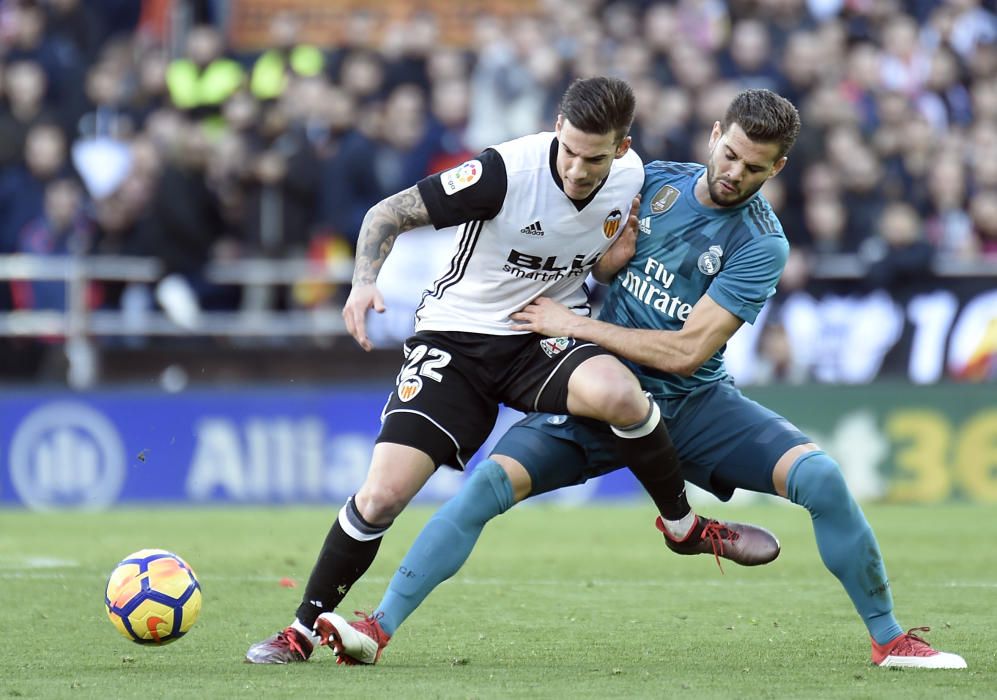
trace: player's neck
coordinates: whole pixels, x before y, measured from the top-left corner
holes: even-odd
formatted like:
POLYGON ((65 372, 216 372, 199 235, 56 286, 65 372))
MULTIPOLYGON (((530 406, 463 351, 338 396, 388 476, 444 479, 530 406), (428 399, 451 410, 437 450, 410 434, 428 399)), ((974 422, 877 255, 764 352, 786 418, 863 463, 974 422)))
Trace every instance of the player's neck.
POLYGON ((694 195, 698 203, 707 208, 716 209, 723 208, 714 202, 710 195, 707 173, 705 169, 694 185, 694 195))

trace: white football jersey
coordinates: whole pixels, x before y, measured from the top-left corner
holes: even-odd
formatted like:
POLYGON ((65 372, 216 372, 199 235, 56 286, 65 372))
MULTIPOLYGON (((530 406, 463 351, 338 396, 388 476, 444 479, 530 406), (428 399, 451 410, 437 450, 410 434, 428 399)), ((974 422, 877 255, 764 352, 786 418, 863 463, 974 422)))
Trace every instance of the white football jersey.
POLYGON ((492 148, 502 159, 498 164, 495 158, 474 160, 428 179, 440 178, 433 188, 440 200, 449 199, 463 190, 474 187, 488 167, 505 168, 506 183, 505 196, 495 217, 466 221, 457 227, 449 267, 424 294, 416 315, 416 331, 459 331, 498 335, 516 334, 510 316, 540 296, 547 296, 583 314, 589 315, 588 292, 584 284, 592 267, 623 230, 632 200, 641 190, 644 174, 641 158, 631 149, 621 158, 614 160, 604 184, 580 210, 561 188, 552 167, 554 132, 545 132, 502 143, 492 148))

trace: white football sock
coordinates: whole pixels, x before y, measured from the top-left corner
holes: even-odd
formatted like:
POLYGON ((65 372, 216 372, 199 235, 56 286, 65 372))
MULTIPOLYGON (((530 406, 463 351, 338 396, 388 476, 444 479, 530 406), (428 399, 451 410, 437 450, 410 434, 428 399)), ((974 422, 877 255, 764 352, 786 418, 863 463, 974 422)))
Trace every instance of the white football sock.
POLYGON ((685 540, 691 532, 697 522, 697 515, 692 510, 679 520, 669 520, 662 518, 667 533, 672 540, 677 541, 685 540))
POLYGON ((315 632, 304 625, 297 617, 291 625, 291 627, 303 635, 312 642, 314 646, 318 646, 320 638, 315 632))

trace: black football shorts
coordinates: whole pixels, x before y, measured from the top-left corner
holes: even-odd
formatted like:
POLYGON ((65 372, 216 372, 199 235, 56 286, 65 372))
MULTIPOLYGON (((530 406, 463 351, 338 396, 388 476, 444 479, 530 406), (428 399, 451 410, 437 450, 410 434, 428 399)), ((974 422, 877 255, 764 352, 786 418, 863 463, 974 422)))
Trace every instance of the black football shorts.
POLYGON ((569 338, 548 338, 534 333, 501 336, 449 331, 427 331, 414 334, 404 344, 405 361, 396 378, 396 385, 382 413, 382 427, 376 442, 389 442, 414 447, 429 454, 437 466, 443 464, 462 469, 492 431, 500 403, 522 411, 567 412, 568 377, 587 358, 611 353, 594 344, 569 338))

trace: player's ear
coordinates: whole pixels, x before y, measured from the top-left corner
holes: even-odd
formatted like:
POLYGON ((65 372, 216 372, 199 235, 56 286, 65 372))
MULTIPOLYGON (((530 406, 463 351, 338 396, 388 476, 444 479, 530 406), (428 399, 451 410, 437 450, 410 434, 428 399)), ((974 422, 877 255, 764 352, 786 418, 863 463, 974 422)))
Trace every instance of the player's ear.
POLYGON ((788 159, 785 155, 778 160, 776 162, 773 166, 771 174, 769 175, 769 179, 779 174, 786 164, 788 159))
POLYGON ((723 133, 720 121, 716 121, 713 126, 710 136, 708 147, 709 152, 713 150, 723 133))
POLYGON ((558 114, 555 124, 555 132, 558 137, 560 135, 563 124, 563 114, 558 114))
POLYGON ((626 135, 617 147, 615 156, 614 157, 618 159, 624 156, 628 151, 632 143, 632 138, 630 135, 626 135))

